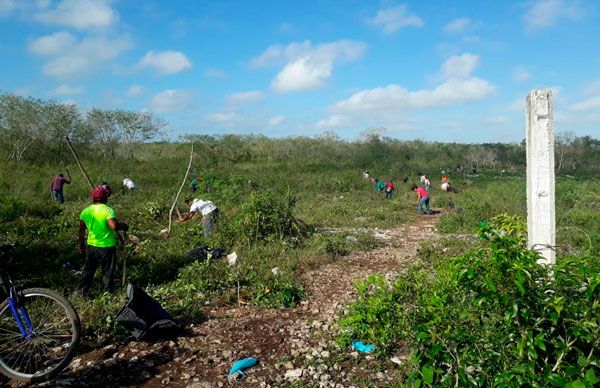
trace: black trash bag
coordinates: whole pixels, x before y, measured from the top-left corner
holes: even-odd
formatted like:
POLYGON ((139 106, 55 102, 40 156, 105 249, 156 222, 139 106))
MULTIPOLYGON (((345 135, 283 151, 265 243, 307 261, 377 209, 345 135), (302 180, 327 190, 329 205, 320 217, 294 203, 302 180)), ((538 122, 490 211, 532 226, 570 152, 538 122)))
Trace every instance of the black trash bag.
POLYGON ((118 324, 126 328, 132 336, 138 339, 163 338, 177 335, 181 332, 182 328, 158 303, 141 289, 130 284, 128 284, 126 292, 128 301, 122 309, 118 312, 114 324, 118 324))
POLYGON ((224 250, 221 248, 210 248, 207 246, 202 246, 192 250, 188 253, 188 257, 192 260, 201 262, 205 260, 210 256, 213 259, 217 259, 222 257, 226 255, 224 250))

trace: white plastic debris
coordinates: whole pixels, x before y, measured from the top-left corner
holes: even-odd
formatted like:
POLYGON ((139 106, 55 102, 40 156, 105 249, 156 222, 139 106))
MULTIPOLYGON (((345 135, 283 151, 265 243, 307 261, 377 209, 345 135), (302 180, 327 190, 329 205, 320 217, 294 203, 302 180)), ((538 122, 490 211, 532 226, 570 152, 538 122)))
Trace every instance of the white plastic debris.
POLYGON ((346 238, 347 241, 356 242, 357 242, 357 238, 354 236, 350 235, 349 234, 346 238))
POLYGON ((228 253, 227 258, 228 264, 229 266, 233 266, 237 264, 238 258, 238 256, 236 252, 233 252, 229 254, 228 253))
POLYGON ((275 267, 274 269, 273 267, 271 271, 272 273, 275 277, 279 277, 281 274, 281 269, 280 271, 279 267, 275 267))

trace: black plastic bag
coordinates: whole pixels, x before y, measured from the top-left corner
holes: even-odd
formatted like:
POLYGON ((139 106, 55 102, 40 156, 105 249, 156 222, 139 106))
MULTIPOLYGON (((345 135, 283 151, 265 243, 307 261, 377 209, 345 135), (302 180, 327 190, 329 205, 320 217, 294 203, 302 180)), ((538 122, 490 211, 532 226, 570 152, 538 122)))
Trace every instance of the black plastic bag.
POLYGON ((177 335, 182 329, 180 325, 152 298, 141 289, 130 284, 128 284, 126 292, 128 301, 122 309, 118 312, 115 320, 115 324, 119 324, 127 329, 134 338, 139 339, 162 338, 177 335))

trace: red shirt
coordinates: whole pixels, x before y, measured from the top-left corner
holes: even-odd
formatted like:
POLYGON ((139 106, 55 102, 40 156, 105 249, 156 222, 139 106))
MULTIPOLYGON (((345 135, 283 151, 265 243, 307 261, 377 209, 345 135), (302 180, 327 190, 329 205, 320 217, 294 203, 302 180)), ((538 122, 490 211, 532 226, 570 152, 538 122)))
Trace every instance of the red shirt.
POLYGON ((423 198, 428 197, 428 193, 425 189, 421 188, 418 188, 414 190, 419 194, 419 198, 423 198))
POLYGON ((55 191, 62 192, 64 184, 70 184, 70 180, 63 177, 55 177, 51 184, 52 191, 55 191))

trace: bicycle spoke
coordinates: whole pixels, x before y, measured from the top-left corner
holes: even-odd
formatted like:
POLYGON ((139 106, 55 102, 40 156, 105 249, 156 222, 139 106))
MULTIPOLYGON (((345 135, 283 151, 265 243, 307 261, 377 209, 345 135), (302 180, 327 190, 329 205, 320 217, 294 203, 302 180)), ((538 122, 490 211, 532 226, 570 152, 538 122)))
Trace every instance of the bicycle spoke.
MULTIPOLYGON (((69 321, 68 317, 66 317, 64 318, 58 322, 53 323, 48 326, 46 326, 45 330, 39 331, 38 334, 42 334, 49 330, 50 330, 63 323, 64 322, 69 322, 69 321)), ((42 325, 38 326, 41 327, 41 326, 42 325)))
POLYGON ((6 306, 0 312, 0 361, 4 370, 12 378, 27 381, 35 375, 42 378, 51 376, 64 367, 73 356, 73 348, 78 342, 80 329, 76 315, 69 303, 61 296, 50 290, 35 288, 19 292, 21 305, 17 309, 20 316, 15 318, 6 306), (16 319, 20 319, 30 334, 25 338, 21 332, 16 319), (25 320, 26 315, 29 319, 29 325, 25 320))

